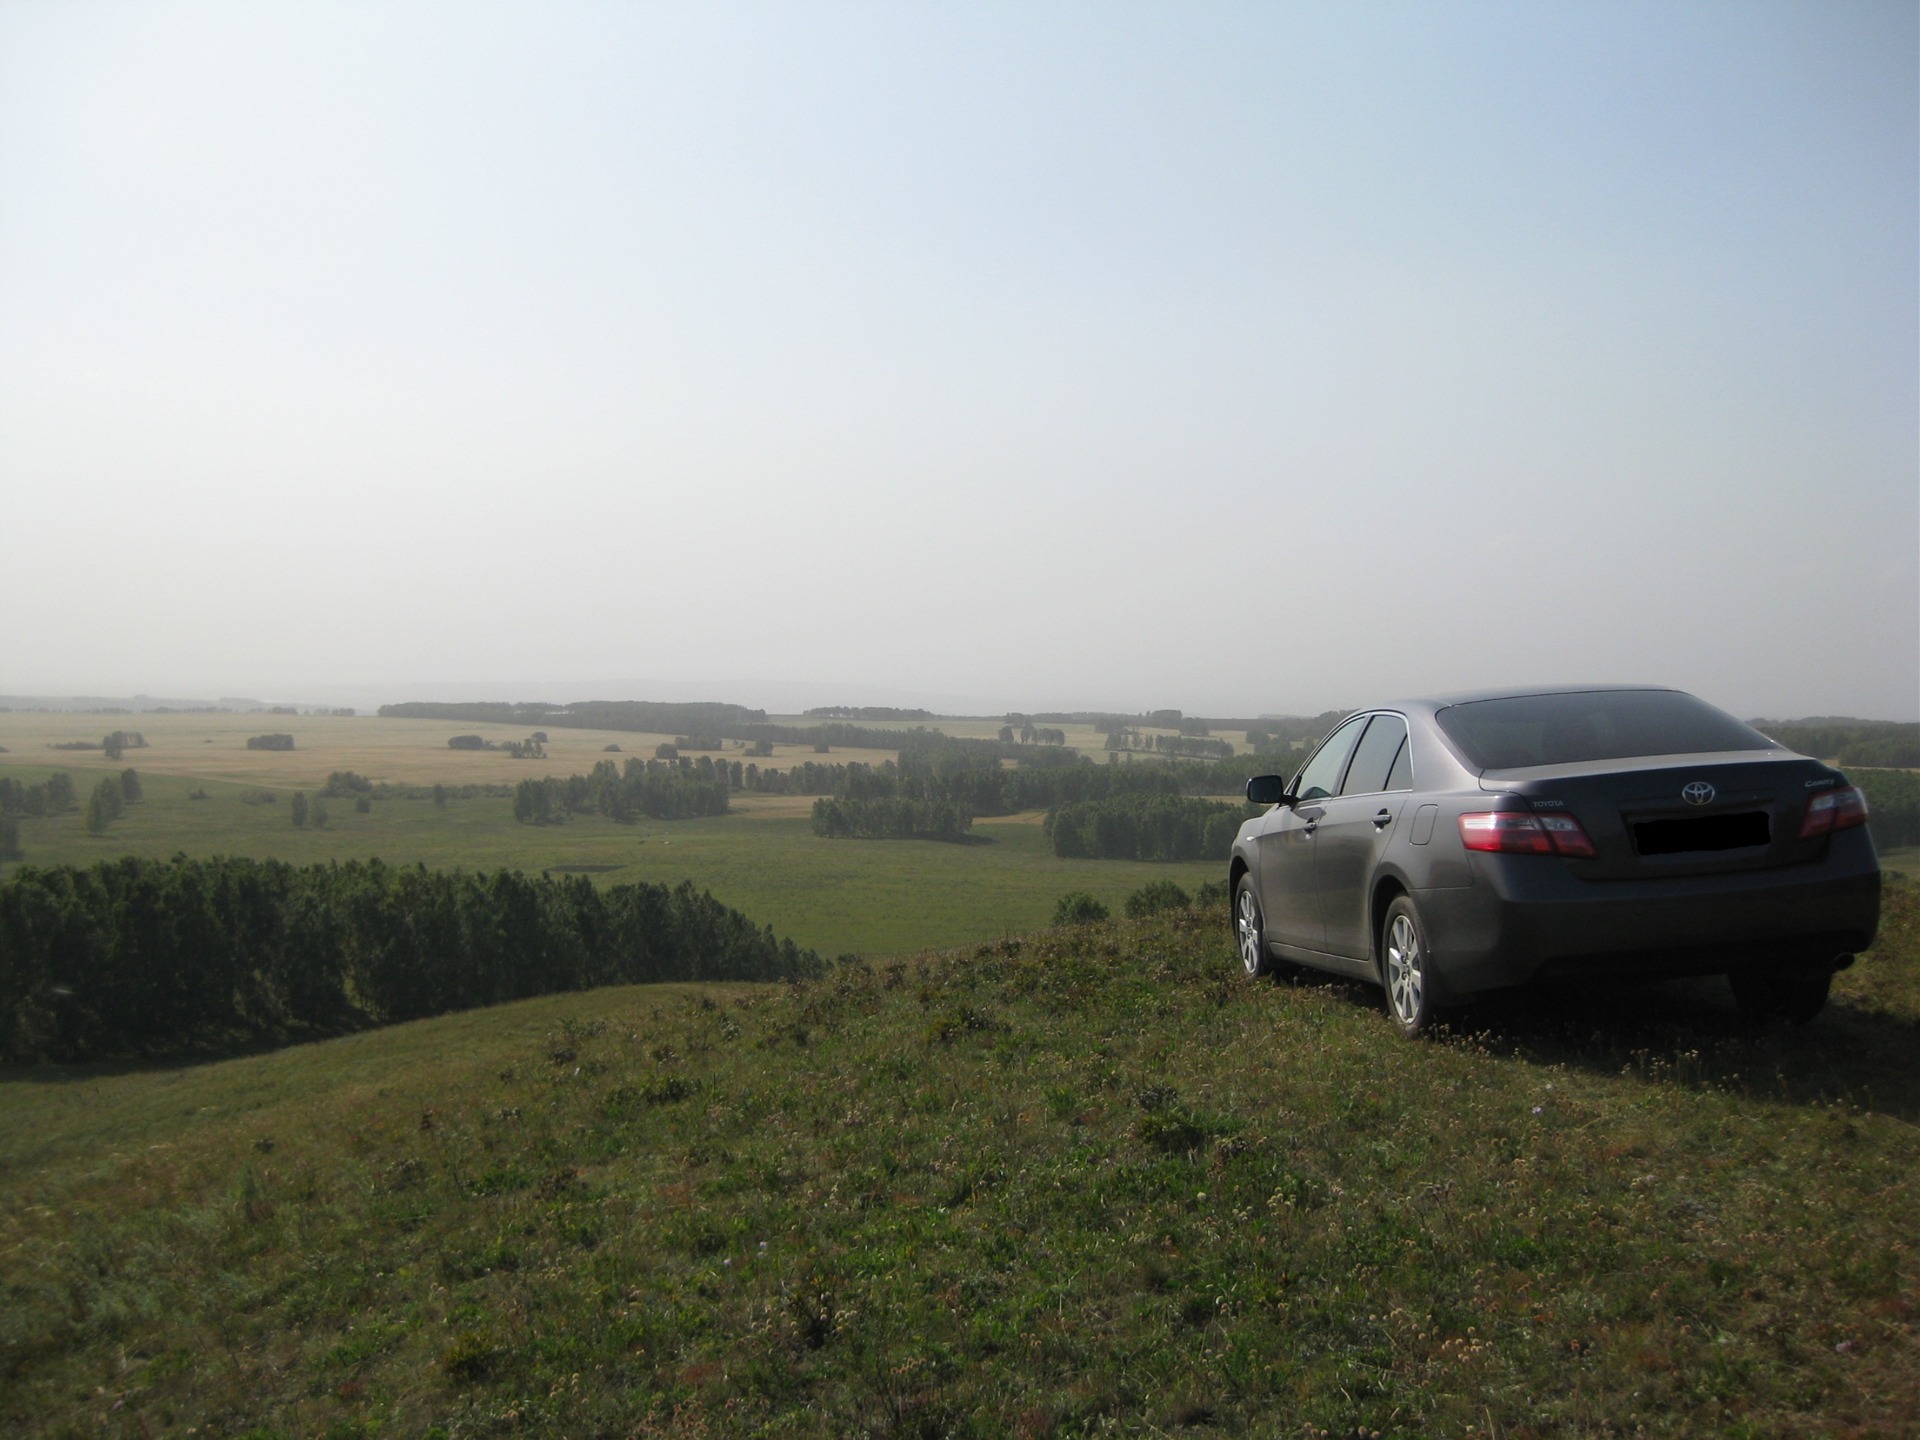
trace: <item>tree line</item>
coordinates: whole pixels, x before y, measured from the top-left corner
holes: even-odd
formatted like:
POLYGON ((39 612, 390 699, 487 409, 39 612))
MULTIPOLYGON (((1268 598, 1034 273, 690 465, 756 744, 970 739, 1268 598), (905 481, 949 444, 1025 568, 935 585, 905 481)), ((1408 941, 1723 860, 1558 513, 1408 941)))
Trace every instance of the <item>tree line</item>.
POLYGON ((1035 725, 1029 721, 1024 720, 1017 728, 1012 722, 1002 725, 997 733, 998 739, 1004 744, 1064 746, 1066 742, 1066 732, 1059 728, 1035 725))
POLYGON ((1106 732, 1105 749, 1109 751, 1147 751, 1159 754, 1189 758, 1220 759, 1231 758, 1235 752, 1230 742, 1185 734, 1173 736, 1159 734, 1148 736, 1132 728, 1106 732))
POLYGON ((814 834, 827 838, 961 840, 970 829, 973 817, 964 806, 948 800, 919 800, 896 796, 878 796, 871 798, 821 798, 813 805, 812 824, 814 834))
POLYGON ((72 775, 65 771, 48 776, 45 780, 29 785, 14 779, 0 776, 0 813, 39 818, 64 813, 77 807, 76 791, 72 775))
POLYGON ((643 816, 664 821, 727 814, 730 794, 744 777, 739 767, 703 754, 697 760, 673 762, 628 758, 623 771, 610 760, 599 761, 588 774, 523 780, 514 790, 513 807, 516 820, 529 824, 550 824, 565 820, 570 814, 599 813, 621 823, 631 823, 643 816))
POLYGON ((1131 795, 1096 801, 1068 803, 1048 812, 1044 827, 1055 854, 1063 858, 1121 859, 1153 861, 1227 860, 1239 826, 1248 814, 1248 807, 1177 796, 1131 795))
POLYGON ((62 814, 77 808, 76 792, 72 776, 67 772, 57 772, 42 781, 29 785, 9 777, 0 777, 0 861, 20 860, 23 856, 18 822, 24 817, 41 818, 62 814))
POLYGON ((1841 764, 1885 768, 1920 768, 1920 723, 1860 720, 1848 718, 1823 718, 1783 723, 1760 720, 1751 723, 1764 734, 1799 753, 1841 764))
POLYGON ((990 753, 956 748, 915 753, 875 765, 808 761, 785 770, 764 770, 747 763, 736 787, 752 792, 868 799, 897 796, 917 800, 940 800, 962 804, 974 816, 1002 815, 1124 795, 1226 795, 1242 793, 1250 776, 1283 769, 1290 774, 1298 756, 1241 755, 1209 763, 1174 761, 1162 764, 1096 763, 1068 752, 1064 763, 1050 763, 1055 752, 1037 749, 1031 753, 1039 763, 1006 768, 990 753))
POLYGON ((0 885, 0 1061, 75 1060, 143 1054, 209 1052, 319 1037, 559 991, 654 981, 790 979, 821 973, 821 960, 690 885, 630 884, 597 889, 582 877, 537 877, 518 872, 438 872, 371 861, 301 867, 239 858, 157 861, 129 857, 85 867, 26 868, 0 885))
POLYGON ((127 805, 140 802, 144 798, 143 788, 136 770, 129 768, 117 776, 103 776, 91 794, 85 811, 85 821, 88 832, 94 836, 104 835, 111 823, 123 816, 127 805))
POLYGON ((805 718, 879 722, 894 722, 928 720, 935 718, 927 709, 878 706, 827 706, 809 709, 804 712, 805 718))
POLYGON ((901 751, 965 746, 978 747, 996 755, 1016 753, 1014 748, 996 740, 961 739, 927 728, 879 728, 838 719, 804 726, 769 723, 765 711, 730 704, 590 701, 564 705, 492 702, 410 702, 380 706, 381 716, 563 728, 585 728, 755 742, 901 751))
POLYGON ((49 748, 65 751, 103 751, 109 760, 119 760, 127 749, 147 748, 148 744, 142 732, 134 731, 116 730, 109 733, 99 742, 81 740, 52 743, 49 748))

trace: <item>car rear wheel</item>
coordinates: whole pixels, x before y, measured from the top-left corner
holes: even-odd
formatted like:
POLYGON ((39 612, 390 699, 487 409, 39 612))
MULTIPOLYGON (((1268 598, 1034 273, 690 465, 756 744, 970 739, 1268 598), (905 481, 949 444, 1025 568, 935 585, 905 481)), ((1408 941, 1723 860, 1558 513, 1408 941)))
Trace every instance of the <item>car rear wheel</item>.
POLYGON ((1832 969, 1824 964, 1793 967, 1767 967, 1731 972, 1727 978, 1739 1009, 1750 1018, 1762 1021, 1776 1019, 1802 1025, 1811 1022, 1826 1004, 1832 981, 1832 969))
POLYGON ((1419 918, 1410 899, 1403 895, 1393 899, 1384 917, 1381 934, 1381 978, 1385 989, 1389 1012, 1402 1034, 1410 1038, 1420 1036, 1432 1022, 1427 949, 1419 918))
POLYGON ((1236 888, 1234 915, 1237 947, 1245 976, 1251 980, 1265 975, 1269 969, 1266 951, 1263 921, 1258 899, 1248 878, 1242 877, 1236 888))

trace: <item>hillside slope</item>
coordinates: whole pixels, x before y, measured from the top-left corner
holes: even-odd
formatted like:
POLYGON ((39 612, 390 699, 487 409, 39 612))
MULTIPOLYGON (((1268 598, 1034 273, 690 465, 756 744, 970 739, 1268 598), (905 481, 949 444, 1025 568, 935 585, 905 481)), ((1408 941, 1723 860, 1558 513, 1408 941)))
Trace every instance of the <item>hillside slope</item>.
POLYGON ((0 1431, 24 1436, 933 1435, 1196 1433, 1561 1436, 1910 1434, 1920 1403, 1916 1294, 1920 969, 1913 888, 1895 887, 1881 949, 1844 977, 1837 1003, 1808 1031, 1744 1030, 1712 985, 1501 1002, 1465 1017, 1473 1032, 1413 1045, 1394 1038, 1368 992, 1337 985, 1241 984, 1221 917, 1196 914, 1037 936, 779 987, 637 988, 553 997, 190 1070, 11 1076, 0 1087, 0 1431))

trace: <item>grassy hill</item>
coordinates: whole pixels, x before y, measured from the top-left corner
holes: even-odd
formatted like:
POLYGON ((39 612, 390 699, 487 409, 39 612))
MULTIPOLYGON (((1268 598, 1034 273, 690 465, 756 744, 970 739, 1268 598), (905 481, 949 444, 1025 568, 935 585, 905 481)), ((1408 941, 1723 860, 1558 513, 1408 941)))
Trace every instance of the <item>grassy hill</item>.
POLYGON ((1241 984, 1222 916, 1189 912, 839 970, 809 986, 624 989, 555 997, 195 1068, 14 1072, 0 1087, 0 1433, 25 1436, 565 1436, 1259 1434, 1334 1436, 1910 1436, 1919 1407, 1920 925, 1912 886, 1896 885, 1881 947, 1844 976, 1833 1008, 1807 1031, 1744 1029, 1715 985, 1509 1000, 1470 1011, 1462 1033, 1411 1045, 1392 1036, 1370 993, 1336 984, 1241 984))

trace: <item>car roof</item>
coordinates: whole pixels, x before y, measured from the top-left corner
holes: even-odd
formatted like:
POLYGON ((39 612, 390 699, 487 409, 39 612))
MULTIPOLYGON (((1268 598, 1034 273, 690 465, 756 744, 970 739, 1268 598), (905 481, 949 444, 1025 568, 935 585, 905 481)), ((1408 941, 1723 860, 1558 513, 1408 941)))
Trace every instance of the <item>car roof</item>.
POLYGON ((1544 695, 1631 691, 1681 693, 1668 686, 1640 684, 1594 683, 1511 687, 1458 692, 1414 698, 1356 709, 1353 713, 1376 710, 1394 710, 1432 715, 1452 706, 1483 701, 1520 698, 1544 695))

